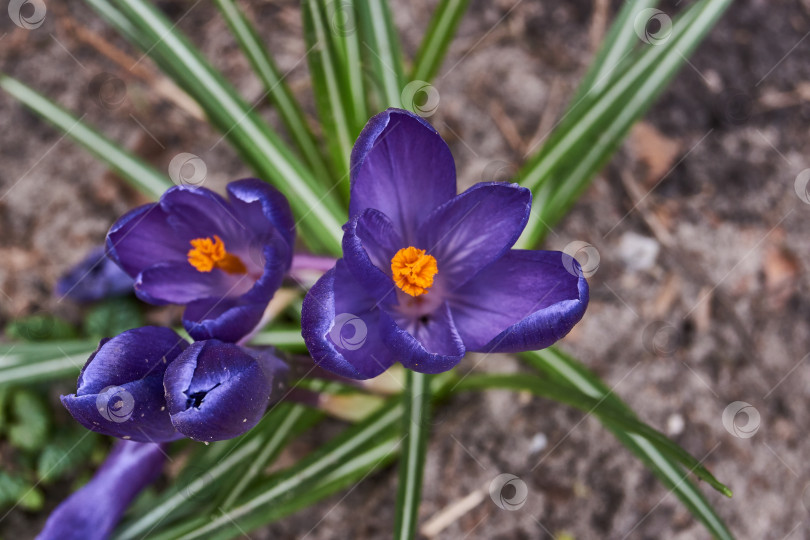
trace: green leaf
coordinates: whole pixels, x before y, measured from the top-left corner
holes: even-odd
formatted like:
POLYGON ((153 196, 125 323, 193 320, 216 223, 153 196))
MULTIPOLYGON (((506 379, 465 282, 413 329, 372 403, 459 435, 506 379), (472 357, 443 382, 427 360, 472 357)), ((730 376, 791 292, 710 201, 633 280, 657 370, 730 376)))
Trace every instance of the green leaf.
POLYGON ((537 154, 531 157, 517 175, 523 185, 534 192, 533 212, 517 247, 530 247, 538 243, 549 229, 561 218, 621 143, 630 127, 651 105, 729 5, 732 0, 702 0, 690 6, 674 23, 670 37, 661 44, 645 46, 624 69, 619 71, 600 93, 572 105, 562 122, 537 154))
POLYGON ((246 57, 264 86, 270 99, 278 111, 280 116, 297 147, 316 178, 326 187, 330 187, 328 170, 301 108, 289 87, 284 80, 285 75, 280 72, 254 27, 243 14, 234 0, 214 0, 246 57))
POLYGON ((415 59, 414 65, 411 76, 411 80, 429 82, 434 78, 439 69, 458 26, 469 4, 469 0, 441 0, 432 18, 415 59))
POLYGON ((430 397, 430 376, 407 369, 406 376, 406 390, 403 394, 403 415, 401 431, 403 443, 399 469, 399 478, 395 517, 394 538, 404 540, 415 538, 416 534, 425 460, 429 435, 430 397))
POLYGON ((7 431, 9 442, 14 446, 25 451, 35 451, 41 449, 45 444, 48 438, 48 432, 50 424, 49 411, 47 406, 39 395, 27 389, 19 389, 14 392, 11 402, 10 422, 7 431))
POLYGON ((14 476, 4 471, 0 471, 0 508, 17 504, 22 509, 34 512, 39 511, 44 507, 44 497, 41 491, 31 483, 20 477, 14 476))
MULTIPOLYGON (((340 244, 342 235, 341 226, 346 220, 346 213, 331 194, 323 194, 323 189, 312 173, 289 149, 261 118, 236 92, 220 73, 215 70, 183 34, 156 8, 144 0, 122 0, 116 3, 117 9, 141 36, 135 43, 143 48, 148 43, 146 53, 183 89, 203 108, 212 123, 262 178, 272 183, 286 195, 299 221, 303 239, 314 249, 338 255, 341 251, 340 244)), ((86 0, 94 8, 101 4, 108 4, 108 0, 86 0)), ((116 9, 106 5, 101 15, 108 14, 116 9)), ((107 18, 115 26, 120 18, 107 18)))
POLYGON ((0 387, 37 382, 71 376, 76 377, 80 370, 96 347, 97 341, 75 340, 63 342, 45 342, 41 343, 0 345, 0 387))
POLYGON ((157 198, 167 189, 173 185, 169 178, 101 134, 93 128, 83 122, 83 118, 77 118, 65 110, 15 79, 0 73, 0 87, 27 107, 70 137, 98 159, 103 162, 134 187, 150 198, 157 198))
MULTIPOLYGON (((640 435, 627 433, 606 425, 627 448, 647 465, 663 484, 675 494, 696 518, 702 522, 713 536, 722 539, 733 539, 732 535, 700 490, 691 482, 681 466, 640 435)), ((567 355, 554 348, 521 354, 522 359, 561 386, 574 388, 596 399, 603 400, 615 407, 625 409, 629 414, 633 414, 630 408, 617 396, 594 374, 583 365, 567 355)))
POLYGON ((376 83, 377 99, 377 108, 381 110, 388 107, 402 107, 401 94, 404 88, 404 75, 400 45, 387 0, 363 0, 355 3, 358 14, 358 20, 362 38, 362 42, 365 47, 363 54, 367 57, 372 79, 376 83))
POLYGON ((92 432, 82 428, 63 432, 58 435, 44 447, 37 460, 37 475, 41 482, 46 484, 62 477, 68 472, 79 470, 84 464, 88 462, 95 446, 99 440, 99 436, 92 432))
POLYGON ((33 342, 42 341, 64 340, 76 337, 76 331, 70 323, 53 315, 45 314, 41 314, 15 320, 8 324, 5 329, 6 336, 11 339, 33 342))
POLYGON ((85 317, 84 324, 84 331, 87 336, 98 339, 115 336, 127 330, 143 326, 145 322, 141 308, 141 304, 132 298, 118 298, 106 300, 92 307, 85 317))
POLYGON ((300 327, 298 328, 275 328, 271 330, 264 330, 255 335, 250 341, 250 344, 256 346, 274 346, 281 349, 293 352, 302 352, 306 351, 300 327))
POLYGON ((308 59, 319 116, 335 170, 337 186, 348 202, 349 190, 349 159, 356 134, 350 124, 352 116, 352 104, 348 94, 345 59, 338 49, 338 41, 333 28, 328 25, 325 2, 318 0, 303 0, 302 5, 302 15, 306 41, 309 52, 308 59))
POLYGON ((338 40, 342 42, 345 70, 345 82, 353 116, 351 120, 352 128, 352 140, 357 137, 369 118, 368 105, 364 81, 363 64, 360 35, 357 19, 357 0, 345 0, 327 2, 327 16, 330 17, 331 23, 338 40))

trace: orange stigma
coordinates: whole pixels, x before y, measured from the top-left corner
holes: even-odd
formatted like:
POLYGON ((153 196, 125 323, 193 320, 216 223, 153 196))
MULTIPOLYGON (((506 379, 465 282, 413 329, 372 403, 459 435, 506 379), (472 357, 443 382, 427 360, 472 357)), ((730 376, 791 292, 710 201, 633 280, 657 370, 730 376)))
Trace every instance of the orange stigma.
POLYGON ((425 251, 412 246, 398 250, 391 261, 391 268, 395 284, 403 291, 411 296, 416 297, 426 293, 433 284, 435 275, 438 273, 437 262, 434 257, 425 253, 425 251))
POLYGON ((224 243, 219 236, 214 235, 213 240, 210 237, 194 239, 189 242, 193 248, 187 254, 189 263, 198 271, 206 273, 218 268, 230 274, 243 274, 247 273, 247 269, 242 261, 236 256, 227 252, 224 243))

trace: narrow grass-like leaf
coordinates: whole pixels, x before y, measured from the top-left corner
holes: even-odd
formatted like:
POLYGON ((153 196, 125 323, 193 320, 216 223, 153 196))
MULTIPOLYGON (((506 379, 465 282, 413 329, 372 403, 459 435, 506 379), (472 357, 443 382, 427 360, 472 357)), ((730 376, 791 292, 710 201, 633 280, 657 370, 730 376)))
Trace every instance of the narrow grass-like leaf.
POLYGON ((398 38, 387 0, 363 0, 355 3, 358 11, 358 20, 365 49, 363 52, 368 60, 372 77, 377 86, 377 108, 381 110, 388 107, 402 107, 401 94, 404 88, 404 80, 401 51, 398 38))
POLYGON ((429 82, 434 78, 441 66, 443 60, 457 28, 469 4, 469 0, 441 0, 432 17, 415 59, 413 69, 411 73, 411 80, 429 82))
POLYGON ((250 340, 250 344, 256 346, 274 346, 284 350, 298 352, 302 352, 306 350, 300 328, 276 328, 269 330, 264 330, 258 333, 250 340))
POLYGON ((517 176, 521 179, 521 184, 532 189, 535 196, 532 216, 517 247, 530 247, 539 242, 550 227, 560 219, 620 144, 632 124, 642 115, 686 61, 687 55, 691 53, 729 5, 732 0, 704 0, 690 6, 677 20, 668 39, 657 45, 649 45, 593 99, 582 100, 579 106, 574 106, 539 152, 529 160, 517 176))
POLYGON ((401 433, 403 440, 399 471, 399 478, 394 527, 394 538, 398 540, 406 540, 414 538, 416 534, 424 467, 429 436, 428 423, 430 412, 430 394, 429 375, 406 370, 406 390, 402 395, 404 411, 401 427, 401 433))
MULTIPOLYGON (((287 196, 299 220, 303 239, 313 248, 335 254, 340 254, 341 225, 346 219, 345 212, 330 193, 324 194, 322 188, 309 170, 284 144, 263 120, 238 95, 234 89, 203 57, 184 35, 156 8, 144 0, 121 0, 115 6, 143 37, 137 44, 143 47, 145 39, 150 45, 146 51, 170 77, 193 98, 198 102, 213 123, 263 179, 271 182, 287 196)), ((105 0, 91 0, 93 6, 105 0)))
POLYGON ((77 340, 64 342, 21 344, 4 345, 0 346, 0 386, 27 384, 43 381, 77 376, 82 367, 98 344, 94 341, 77 340))
POLYGON ((353 116, 352 121, 352 136, 354 140, 370 117, 369 113, 364 81, 363 62, 357 18, 357 2, 362 0, 344 0, 342 2, 334 1, 326 5, 332 6, 331 20, 332 25, 342 42, 343 46, 346 70, 346 83, 353 116))
POLYGON ((349 122, 353 115, 346 80, 346 67, 343 56, 337 45, 338 40, 334 30, 327 21, 326 8, 321 0, 305 0, 302 4, 302 15, 306 41, 310 52, 308 58, 316 102, 327 145, 332 159, 335 181, 340 191, 348 201, 349 185, 348 179, 349 167, 349 160, 355 136, 349 122))
MULTIPOLYGON (((725 540, 731 540, 733 536, 703 494, 688 477, 689 475, 676 461, 666 456, 656 447, 640 435, 628 433, 605 426, 634 454, 645 463, 666 487, 675 494, 696 518, 700 520, 714 537, 725 540)), ((624 408, 629 414, 633 414, 631 409, 603 383, 601 379, 576 360, 554 348, 541 350, 520 355, 526 363, 538 370, 563 387, 570 386, 597 399, 612 403, 616 407, 624 408)))
POLYGON ((0 73, 0 87, 27 107, 60 130, 113 170, 134 187, 148 197, 157 198, 167 189, 173 185, 169 178, 141 160, 85 123, 82 118, 78 118, 17 80, 0 73))
POLYGON ((264 86, 269 98, 277 110, 291 137, 315 177, 326 187, 330 186, 328 169, 300 106, 284 79, 286 75, 281 73, 255 29, 238 7, 235 0, 215 0, 215 2, 246 57, 264 86))

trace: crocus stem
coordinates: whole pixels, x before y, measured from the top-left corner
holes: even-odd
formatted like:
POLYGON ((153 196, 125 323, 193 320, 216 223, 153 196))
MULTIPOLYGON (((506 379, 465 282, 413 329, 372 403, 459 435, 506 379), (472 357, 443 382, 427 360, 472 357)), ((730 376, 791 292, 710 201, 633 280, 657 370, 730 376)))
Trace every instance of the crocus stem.
POLYGON ((105 461, 90 481, 60 504, 51 514, 36 540, 75 540, 102 539, 108 538, 129 505, 142 490, 159 476, 166 458, 164 444, 117 440, 105 461))
POLYGON ((304 271, 316 271, 322 273, 326 272, 336 265, 336 259, 332 257, 307 254, 300 254, 295 254, 292 261, 291 272, 304 271))

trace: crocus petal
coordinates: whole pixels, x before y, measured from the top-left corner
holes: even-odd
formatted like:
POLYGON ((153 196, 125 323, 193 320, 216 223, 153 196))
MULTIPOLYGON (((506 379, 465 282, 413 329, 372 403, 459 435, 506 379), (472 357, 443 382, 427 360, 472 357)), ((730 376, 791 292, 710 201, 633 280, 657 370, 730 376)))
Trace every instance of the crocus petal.
POLYGON ((247 274, 230 274, 216 268, 209 272, 200 272, 186 261, 182 262, 162 263, 151 266, 139 274, 135 283, 135 289, 139 298, 151 304, 159 305, 169 303, 184 304, 217 294, 221 296, 242 294, 251 288, 254 282, 247 274))
POLYGON ((173 187, 166 191, 160 199, 159 204, 166 214, 169 222, 176 234, 185 239, 185 252, 190 248, 189 241, 194 238, 220 236, 229 250, 236 250, 248 243, 250 232, 240 220, 233 207, 220 195, 206 188, 182 185, 173 187))
POLYGON ((104 434, 144 442, 157 442, 173 440, 179 437, 170 420, 166 407, 162 381, 166 368, 188 345, 183 339, 170 329, 158 327, 145 327, 129 330, 112 339, 102 341, 97 350, 88 360, 79 377, 77 394, 62 396, 62 403, 76 420, 88 429, 104 434))
POLYGON ((107 235, 106 244, 108 256, 113 260, 128 274, 134 278, 144 269, 160 262, 179 262, 187 260, 187 254, 189 247, 189 238, 179 236, 168 222, 166 213, 156 202, 133 209, 114 223, 107 235))
POLYGON ((417 115, 404 110, 388 109, 369 120, 354 145, 351 158, 351 189, 350 216, 354 216, 366 208, 375 208, 389 217, 405 241, 410 242, 419 226, 432 210, 451 198, 456 194, 455 164, 450 150, 434 128, 417 115))
POLYGON ((270 400, 272 391, 282 380, 287 368, 283 362, 268 352, 252 351, 235 345, 213 340, 194 343, 171 364, 165 373, 164 384, 169 413, 176 429, 191 439, 202 441, 212 441, 229 439, 244 433, 256 425, 261 418, 270 400))
POLYGON ((425 249, 436 258, 439 272, 437 277, 451 290, 463 284, 485 267, 506 253, 517 240, 525 226, 531 209, 531 191, 516 184, 496 183, 479 183, 435 210, 420 229, 418 248, 425 249))
POLYGON ((108 538, 129 505, 141 491, 160 475, 165 459, 164 448, 160 444, 125 441, 117 441, 108 457, 90 481, 60 504, 50 515, 43 529, 37 537, 38 540, 91 540, 108 538))
POLYGON ((295 234, 295 223, 289 203, 284 195, 266 182, 253 178, 249 178, 229 183, 227 188, 232 206, 242 222, 256 235, 267 238, 271 237, 274 229, 280 233, 290 248, 289 252, 291 258, 295 234))
POLYGON ((580 270, 578 262, 562 252, 513 250, 479 273, 465 285, 455 291, 450 301, 452 313, 462 339, 469 350, 484 352, 515 352, 541 349, 549 346, 566 335, 583 316, 588 302, 588 285, 580 270))
POLYGON ((446 302, 423 320, 415 320, 403 319, 398 320, 397 332, 388 334, 387 344, 394 352, 395 356, 405 367, 418 372, 433 374, 448 371, 460 362, 465 353, 465 348, 446 302))
POLYGON ((195 340, 216 339, 229 342, 237 342, 252 331, 260 321, 267 306, 276 291, 281 284, 284 276, 289 267, 288 247, 277 231, 272 242, 264 247, 263 258, 264 267, 262 276, 253 284, 251 289, 238 296, 231 296, 240 290, 240 283, 236 284, 222 296, 199 299, 188 304, 183 315, 183 326, 195 340))
POLYGON ((342 243, 344 254, 344 258, 349 268, 356 278, 363 282, 374 283, 374 288, 380 296, 379 300, 394 290, 394 285, 391 279, 391 260, 398 250, 406 246, 389 218, 377 209, 366 209, 348 222, 344 227, 344 235, 342 243))
POLYGON ((379 306, 379 300, 365 283, 357 280, 349 270, 345 262, 341 258, 334 268, 322 276, 305 297, 302 310, 302 333, 308 349, 315 362, 325 369, 352 379, 367 379, 379 375, 391 366, 396 359, 385 343, 386 336, 398 330, 395 323, 379 306))
POLYGON ((61 297, 67 297, 78 302, 92 302, 111 297, 131 294, 133 290, 133 279, 122 270, 116 263, 106 256, 104 245, 93 249, 77 264, 65 273, 57 282, 55 292, 61 297))

